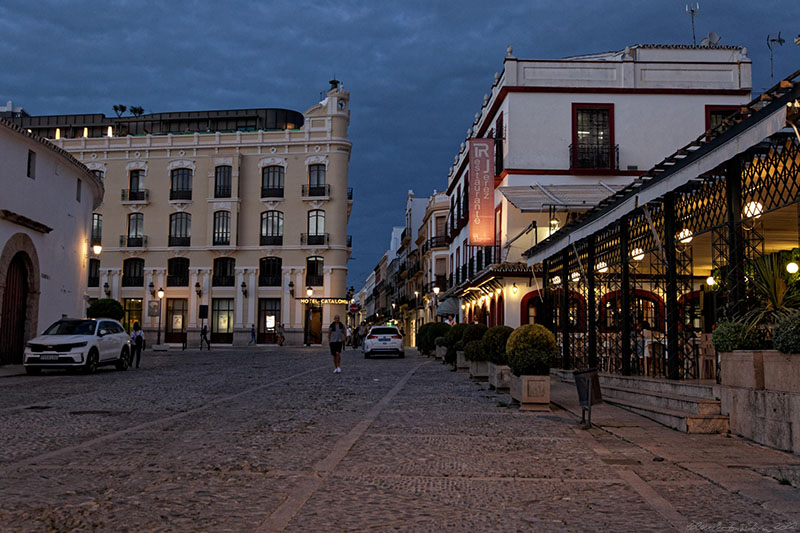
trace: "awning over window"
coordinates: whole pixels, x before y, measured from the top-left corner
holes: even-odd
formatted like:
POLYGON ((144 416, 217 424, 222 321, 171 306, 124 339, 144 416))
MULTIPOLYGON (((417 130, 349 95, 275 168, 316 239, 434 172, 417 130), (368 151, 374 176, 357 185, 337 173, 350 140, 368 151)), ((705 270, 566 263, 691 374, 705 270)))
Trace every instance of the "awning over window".
POLYGON ((600 201, 622 189, 625 185, 619 184, 608 184, 602 181, 592 183, 548 185, 536 184, 521 186, 512 186, 500 187, 499 189, 509 202, 522 212, 537 212, 546 211, 552 208, 564 210, 589 209, 597 205, 600 201))
POLYGON ((453 315, 458 316, 458 312, 459 306, 457 299, 451 297, 438 303, 437 312, 437 316, 444 316, 453 315))

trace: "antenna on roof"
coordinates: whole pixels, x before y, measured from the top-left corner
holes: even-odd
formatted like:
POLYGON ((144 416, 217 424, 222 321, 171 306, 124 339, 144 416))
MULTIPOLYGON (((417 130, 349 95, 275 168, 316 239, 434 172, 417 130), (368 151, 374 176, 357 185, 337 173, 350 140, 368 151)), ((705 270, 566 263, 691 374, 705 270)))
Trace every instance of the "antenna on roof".
POLYGON ((692 29, 693 45, 697 45, 696 41, 695 30, 695 15, 699 12, 700 8, 699 7, 699 3, 696 3, 694 7, 688 4, 686 6, 686 13, 691 15, 691 19, 692 29))
POLYGON ((774 79, 773 66, 773 43, 781 46, 786 42, 781 36, 781 32, 779 31, 776 38, 772 38, 768 33, 767 38, 767 45, 769 49, 770 53, 770 67, 771 79, 774 79))
POLYGON ((701 40, 700 46, 709 47, 713 47, 717 45, 721 39, 721 36, 712 31, 709 35, 701 40))

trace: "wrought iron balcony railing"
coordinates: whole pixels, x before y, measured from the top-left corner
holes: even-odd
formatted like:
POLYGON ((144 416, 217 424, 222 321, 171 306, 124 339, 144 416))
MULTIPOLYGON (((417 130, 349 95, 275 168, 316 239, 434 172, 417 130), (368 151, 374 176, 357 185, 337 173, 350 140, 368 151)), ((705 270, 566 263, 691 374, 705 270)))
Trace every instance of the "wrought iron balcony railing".
POLYGON ((137 248, 147 247, 147 236, 132 236, 120 235, 120 247, 137 248))
POLYGON ((192 200, 192 190, 170 190, 170 200, 192 200))
POLYGON ((258 285, 261 287, 272 287, 281 286, 281 276, 259 276, 258 281, 258 285))
POLYGON ((322 275, 306 274, 306 284, 313 287, 316 286, 323 286, 324 276, 322 275))
POLYGON ((215 246, 226 246, 230 245, 230 236, 228 235, 217 235, 213 236, 212 244, 215 246))
POLYGON ((329 233, 319 234, 313 234, 301 233, 301 245, 327 245, 329 242, 329 233))
POLYGON ((347 189, 347 197, 348 201, 352 201, 353 199, 353 188, 351 187, 347 189))
POLYGON ((261 198, 284 198, 284 187, 278 188, 266 188, 262 187, 261 192, 261 198))
POLYGON ((168 241, 168 246, 190 246, 191 242, 191 237, 183 237, 169 236, 168 241))
POLYGON ((212 278, 212 286, 217 287, 231 287, 235 286, 235 276, 221 276, 213 275, 212 278))
POLYGON ((99 277, 95 276, 92 276, 88 277, 88 287, 99 287, 99 277))
POLYGON ((138 203, 149 203, 149 190, 147 189, 132 190, 128 189, 121 189, 121 202, 138 203))
POLYGON ((189 275, 167 275, 167 287, 189 287, 189 275))
POLYGON ((232 188, 229 186, 219 186, 215 188, 214 198, 230 198, 232 193, 232 188))
POLYGON ((121 286, 126 287, 144 287, 144 276, 128 276, 123 274, 121 286))
POLYGON ((283 245, 283 236, 281 235, 276 236, 260 235, 260 246, 279 245, 283 245))
POLYGON ((324 185, 316 186, 306 185, 302 185, 301 192, 302 197, 325 197, 330 196, 330 187, 329 183, 324 185))
POLYGON ((614 170, 619 169, 619 145, 612 146, 608 144, 577 144, 579 145, 569 145, 570 169, 605 169, 614 170))

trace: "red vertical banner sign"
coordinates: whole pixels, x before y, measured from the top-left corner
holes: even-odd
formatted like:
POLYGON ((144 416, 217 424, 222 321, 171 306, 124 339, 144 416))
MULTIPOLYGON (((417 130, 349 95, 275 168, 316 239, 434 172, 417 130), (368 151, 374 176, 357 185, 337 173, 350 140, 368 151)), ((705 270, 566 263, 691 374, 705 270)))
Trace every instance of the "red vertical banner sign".
POLYGON ((469 139, 469 190, 468 194, 469 210, 469 244, 473 246, 491 246, 495 245, 494 172, 494 139, 469 139))

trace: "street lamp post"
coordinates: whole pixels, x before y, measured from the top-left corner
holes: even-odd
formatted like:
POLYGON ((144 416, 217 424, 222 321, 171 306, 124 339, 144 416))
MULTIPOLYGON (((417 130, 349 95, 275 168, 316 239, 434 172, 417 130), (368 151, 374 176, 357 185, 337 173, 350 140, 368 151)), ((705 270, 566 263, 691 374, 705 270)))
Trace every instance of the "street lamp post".
MULTIPOLYGON (((306 304, 305 330, 305 345, 310 347, 311 343, 310 333, 311 319, 311 308, 312 304, 310 302, 306 304)), ((313 295, 313 288, 309 285, 306 289, 306 296, 310 299, 313 295)))
POLYGON ((438 295, 440 291, 440 289, 437 285, 433 287, 434 297, 434 322, 438 321, 438 295))
POLYGON ((162 311, 163 311, 162 307, 164 294, 165 294, 163 288, 159 288, 157 295, 159 299, 159 306, 158 323, 157 336, 157 340, 156 344, 161 345, 160 338, 161 331, 162 311))

